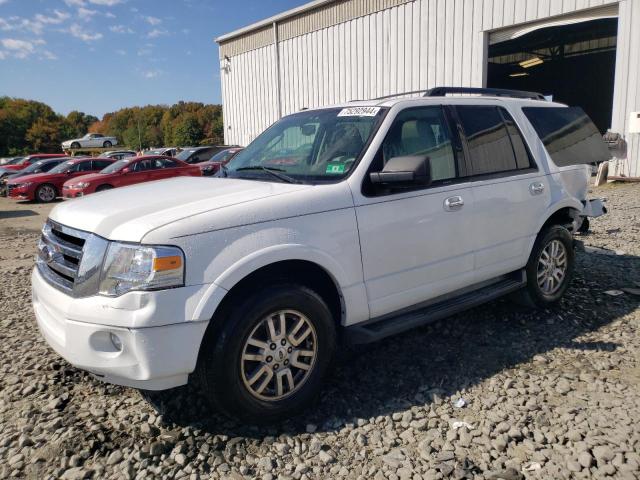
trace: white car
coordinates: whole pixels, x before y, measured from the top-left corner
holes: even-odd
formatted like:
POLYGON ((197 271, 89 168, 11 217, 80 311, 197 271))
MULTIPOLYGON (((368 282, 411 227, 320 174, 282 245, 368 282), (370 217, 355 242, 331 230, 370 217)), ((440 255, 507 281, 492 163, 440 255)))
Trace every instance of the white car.
POLYGON ((583 111, 519 92, 472 89, 435 89, 422 98, 381 99, 299 112, 280 119, 226 165, 218 178, 181 177, 94 195, 55 207, 44 227, 37 264, 32 276, 34 309, 42 335, 61 356, 104 381, 149 390, 164 390, 196 380, 215 407, 246 422, 270 422, 285 418, 308 405, 317 394, 336 350, 345 342, 369 342, 430 322, 507 294, 516 294, 524 304, 544 308, 559 302, 568 286, 574 269, 573 235, 586 217, 604 213, 601 201, 586 198, 590 163, 609 155, 600 135, 583 111), (444 96, 448 93, 472 93, 476 96, 444 96))
POLYGON ((62 149, 64 150, 84 148, 109 148, 118 144, 116 137, 105 136, 98 133, 88 133, 84 136, 76 139, 68 140, 62 143, 62 149))

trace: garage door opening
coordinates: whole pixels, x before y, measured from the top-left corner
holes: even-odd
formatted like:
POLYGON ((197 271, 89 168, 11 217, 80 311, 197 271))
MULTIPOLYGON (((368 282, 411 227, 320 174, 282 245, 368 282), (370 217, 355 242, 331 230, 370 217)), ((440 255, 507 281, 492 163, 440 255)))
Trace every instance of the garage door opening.
POLYGON ((490 44, 488 54, 487 87, 516 89, 540 92, 556 101, 583 108, 603 134, 610 128, 612 115, 617 35, 617 18, 603 18, 568 25, 545 27, 505 41, 490 44))

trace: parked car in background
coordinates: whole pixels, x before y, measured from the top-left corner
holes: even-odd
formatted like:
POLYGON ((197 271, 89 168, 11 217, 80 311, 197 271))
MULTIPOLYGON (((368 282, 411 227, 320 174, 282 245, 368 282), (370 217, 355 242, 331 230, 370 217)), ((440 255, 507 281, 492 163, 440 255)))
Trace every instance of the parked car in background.
POLYGON ((21 170, 4 177, 0 181, 0 195, 5 196, 8 194, 7 187, 8 183, 24 176, 48 172, 56 166, 65 161, 66 157, 40 160, 21 170))
POLYGON ((164 156, 142 156, 144 157, 127 158, 116 162, 99 172, 74 178, 64 183, 62 196, 66 199, 74 198, 97 192, 134 184, 180 176, 201 176, 200 170, 197 166, 191 165, 176 159, 164 156))
POLYGON ((17 159, 24 158, 22 157, 2 157, 4 158, 0 158, 0 166, 4 165, 17 160, 17 159))
POLYGON ((122 160, 123 158, 134 157, 138 154, 134 151, 130 150, 120 150, 116 151, 111 151, 100 154, 98 158, 110 158, 116 160, 122 160))
POLYGON ((191 164, 207 161, 215 154, 222 150, 229 148, 230 146, 201 146, 199 147, 184 147, 180 153, 175 157, 181 160, 191 164))
POLYGON ((151 149, 143 152, 143 156, 163 156, 174 157, 180 150, 176 147, 165 147, 161 148, 151 149))
POLYGON ((88 133, 84 136, 76 139, 68 140, 62 143, 62 150, 85 148, 108 148, 118 144, 116 137, 105 136, 98 133, 88 133))
POLYGON ((28 156, 22 157, 18 157, 13 161, 0 167, 0 179, 11 174, 24 169, 36 162, 40 160, 54 158, 71 158, 64 154, 34 154, 28 156))
POLYGON ((240 152, 244 149, 241 147, 232 147, 220 151, 211 157, 208 161, 197 163, 201 171, 203 176, 211 176, 215 174, 220 170, 221 166, 226 164, 240 152))
POLYGON ((101 158, 82 157, 68 160, 61 163, 48 172, 23 176, 7 183, 8 197, 17 200, 34 200, 40 202, 51 202, 61 195, 63 183, 71 178, 86 174, 92 172, 96 172, 101 170, 112 164, 116 160, 101 158))

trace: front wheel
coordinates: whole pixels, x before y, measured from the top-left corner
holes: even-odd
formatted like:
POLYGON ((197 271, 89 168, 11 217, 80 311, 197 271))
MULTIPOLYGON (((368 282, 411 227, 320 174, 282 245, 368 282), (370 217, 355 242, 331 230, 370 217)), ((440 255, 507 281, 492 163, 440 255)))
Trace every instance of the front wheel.
POLYGON ((103 143, 103 147, 106 148, 110 148, 112 146, 112 142, 108 141, 106 141, 103 143))
POLYGON ((96 192, 100 192, 109 190, 115 188, 111 185, 106 184, 104 185, 100 185, 100 186, 96 188, 96 192))
POLYGON ((73 142, 70 147, 72 149, 79 149, 81 147, 79 143, 77 142, 73 142))
POLYGON ((527 286, 521 291, 520 300, 528 306, 543 308, 552 306, 560 301, 570 283, 573 274, 575 259, 575 255, 573 247, 573 238, 567 229, 558 225, 553 225, 541 231, 534 245, 526 268, 527 286))
POLYGON ((215 317, 202 345, 199 361, 199 383, 205 395, 213 405, 228 415, 247 423, 272 423, 289 417, 308 406, 319 392, 322 380, 331 362, 335 349, 336 336, 333 318, 325 302, 316 292, 300 285, 280 284, 254 293, 230 308, 219 318, 215 317), (222 322, 217 330, 215 322, 222 322))
POLYGON ((38 187, 35 192, 35 197, 37 201, 44 203, 49 203, 55 200, 57 196, 57 192, 54 186, 49 184, 45 184, 38 187))

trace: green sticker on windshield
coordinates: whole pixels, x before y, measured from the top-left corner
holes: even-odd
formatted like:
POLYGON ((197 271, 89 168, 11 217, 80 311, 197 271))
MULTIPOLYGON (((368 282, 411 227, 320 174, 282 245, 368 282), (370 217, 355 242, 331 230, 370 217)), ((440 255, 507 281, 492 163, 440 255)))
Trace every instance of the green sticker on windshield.
POLYGON ((326 170, 325 173, 328 174, 340 174, 344 173, 345 169, 345 164, 343 163, 335 163, 331 164, 327 164, 326 170))

